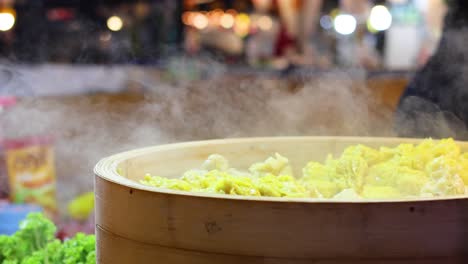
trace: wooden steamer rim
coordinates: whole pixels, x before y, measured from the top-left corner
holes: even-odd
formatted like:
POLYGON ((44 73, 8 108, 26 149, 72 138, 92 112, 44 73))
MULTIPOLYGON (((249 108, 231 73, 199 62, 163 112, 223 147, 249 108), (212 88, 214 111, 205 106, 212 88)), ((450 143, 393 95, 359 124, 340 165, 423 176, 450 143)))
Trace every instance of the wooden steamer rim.
MULTIPOLYGON (((380 263, 456 263, 468 256, 468 196, 447 197, 434 199, 426 198, 410 199, 343 201, 301 198, 245 197, 217 194, 194 193, 144 186, 117 173, 117 168, 123 168, 125 175, 135 169, 140 170, 146 163, 139 164, 139 159, 155 157, 155 163, 168 152, 181 155, 180 164, 185 162, 185 153, 202 153, 195 158, 201 160, 209 153, 201 150, 219 150, 240 148, 248 156, 252 154, 247 146, 266 146, 267 152, 276 146, 290 146, 294 151, 304 144, 318 144, 322 153, 335 148, 336 152, 346 146, 359 143, 372 146, 396 145, 402 143, 417 143, 420 139, 338 137, 278 137, 274 138, 248 138, 202 141, 172 144, 134 150, 111 156, 100 161, 95 167, 96 209, 96 224, 98 263, 149 263, 150 259, 159 258, 168 264, 179 263, 307 263, 314 261, 321 263, 380 263)), ((468 143, 457 142, 463 150, 468 151, 468 143)), ((289 158, 288 154, 279 153, 289 158)))

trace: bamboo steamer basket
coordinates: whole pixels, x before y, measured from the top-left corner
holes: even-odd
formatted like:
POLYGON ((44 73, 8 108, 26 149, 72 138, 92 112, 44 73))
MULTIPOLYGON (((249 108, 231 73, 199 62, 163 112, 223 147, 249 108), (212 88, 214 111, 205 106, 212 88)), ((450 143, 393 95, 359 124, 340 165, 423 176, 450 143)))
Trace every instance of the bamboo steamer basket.
MULTIPOLYGON (((468 263, 468 200, 466 196, 437 199, 398 200, 386 201, 371 200, 361 201, 320 201, 312 199, 294 199, 257 197, 253 198, 211 194, 190 193, 143 186, 137 182, 147 173, 170 177, 178 177, 186 170, 198 167, 210 154, 219 153, 228 158, 234 168, 246 168, 252 163, 260 161, 277 152, 289 158, 294 168, 299 171, 309 160, 323 161, 328 153, 339 155, 346 146, 362 143, 372 147, 393 146, 405 142, 418 143, 418 139, 383 138, 314 137, 282 137, 278 138, 245 138, 183 143, 144 148, 115 155, 101 160, 95 168, 97 262, 103 264, 134 263, 194 264, 245 263, 249 264, 310 263, 330 264, 359 263, 468 263)), ((458 142, 464 150, 468 152, 468 143, 458 142)))

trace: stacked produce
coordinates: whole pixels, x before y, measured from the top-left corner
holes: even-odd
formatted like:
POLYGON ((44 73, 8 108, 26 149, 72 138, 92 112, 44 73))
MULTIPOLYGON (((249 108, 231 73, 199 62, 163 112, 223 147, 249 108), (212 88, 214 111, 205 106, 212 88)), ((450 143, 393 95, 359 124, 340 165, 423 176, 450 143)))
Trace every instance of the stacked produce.
POLYGON ((460 146, 452 139, 437 141, 427 139, 418 144, 401 144, 393 148, 389 147, 372 148, 364 145, 356 145, 347 147, 339 157, 328 156, 324 163, 312 161, 306 164, 300 177, 294 177, 293 172, 288 159, 278 154, 262 162, 253 164, 246 172, 230 167, 227 159, 217 154, 210 155, 201 168, 187 171, 179 179, 173 179, 147 174, 141 182, 145 185, 184 191, 213 193, 248 196, 258 196, 279 197, 358 200, 363 199, 386 199, 451 196, 467 194, 468 176, 468 153, 462 153, 460 146))
POLYGON ((19 230, 14 234, 10 236, 0 236, 0 263, 5 264, 37 264, 41 263, 58 264, 74 264, 78 263, 87 264, 96 263, 95 248, 95 236, 79 233, 74 237, 64 241, 63 242, 55 238, 57 229, 55 225, 41 213, 30 213, 26 219, 21 222, 19 230))

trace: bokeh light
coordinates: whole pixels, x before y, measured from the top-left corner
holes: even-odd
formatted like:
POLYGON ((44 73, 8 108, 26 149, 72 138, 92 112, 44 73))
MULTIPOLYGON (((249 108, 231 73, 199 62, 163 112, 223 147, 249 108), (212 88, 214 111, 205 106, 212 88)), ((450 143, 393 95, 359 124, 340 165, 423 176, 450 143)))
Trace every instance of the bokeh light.
POLYGON ((356 18, 354 16, 347 14, 340 14, 339 16, 338 14, 334 20, 334 27, 337 33, 344 35, 348 35, 352 34, 356 30, 357 24, 356 18))
POLYGON ((234 32, 239 36, 241 37, 245 37, 249 33, 250 29, 250 18, 247 14, 243 13, 239 13, 236 17, 235 22, 234 32))
POLYGON ((229 14, 230 13, 226 13, 222 15, 220 19, 220 23, 221 27, 226 28, 224 29, 229 29, 233 27, 235 22, 233 15, 229 14))
POLYGON ((386 7, 382 5, 377 5, 372 8, 371 11, 369 18, 368 24, 371 30, 372 29, 378 31, 384 31, 390 28, 392 24, 392 16, 387 7, 386 7))
POLYGON ((331 16, 326 15, 321 17, 320 22, 321 27, 327 30, 329 30, 333 28, 333 20, 331 16))
POLYGON ((208 21, 209 23, 207 16, 201 13, 199 13, 195 15, 193 19, 193 26, 198 29, 200 30, 205 29, 208 25, 208 21))
POLYGON ((117 16, 111 16, 107 21, 107 27, 112 31, 119 31, 121 30, 123 26, 123 22, 121 18, 117 16))
POLYGON ((190 25, 192 16, 192 12, 188 11, 187 11, 183 13, 182 16, 182 22, 186 25, 190 25))
POLYGON ((0 31, 8 31, 12 29, 15 23, 15 18, 13 14, 7 12, 3 12, 1 13, 0 14, 0 31))

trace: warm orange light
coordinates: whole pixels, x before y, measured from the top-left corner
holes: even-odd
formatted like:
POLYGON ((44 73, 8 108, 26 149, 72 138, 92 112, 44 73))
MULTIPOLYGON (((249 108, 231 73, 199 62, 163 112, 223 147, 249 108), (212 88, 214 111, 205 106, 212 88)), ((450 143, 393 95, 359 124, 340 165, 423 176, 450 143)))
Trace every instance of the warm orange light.
POLYGON ((15 23, 16 19, 16 11, 10 8, 2 8, 4 9, 0 9, 0 31, 8 31, 12 29, 15 23))
POLYGON ((225 12, 234 16, 236 16, 237 15, 237 11, 233 9, 229 9, 225 12))
POLYGON ((212 11, 212 15, 216 17, 219 17, 223 15, 225 13, 220 9, 216 9, 212 11))
POLYGON ((224 12, 220 9, 216 9, 210 12, 209 13, 209 24, 217 26, 219 24, 220 24, 221 17, 223 16, 224 12))
POLYGON ((183 13, 182 16, 182 22, 186 25, 190 25, 191 12, 187 11, 183 13))
POLYGON ((234 26, 235 20, 233 16, 233 15, 226 13, 222 15, 220 19, 220 24, 223 28, 228 29, 232 28, 234 26))
POLYGON ((193 26, 198 29, 200 30, 205 29, 208 25, 208 19, 205 14, 200 13, 198 13, 194 16, 193 21, 193 26))

